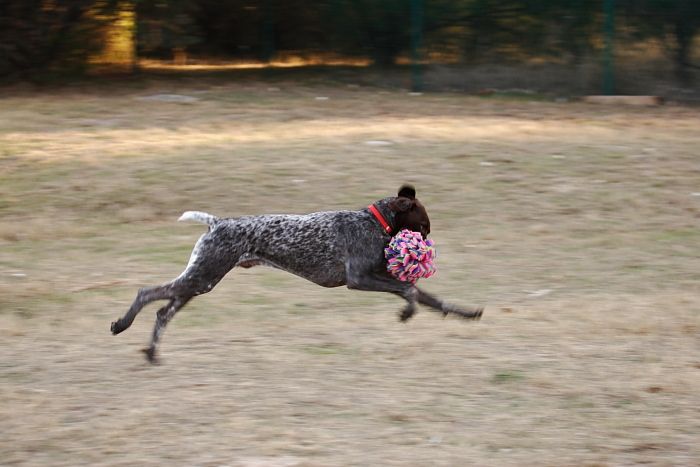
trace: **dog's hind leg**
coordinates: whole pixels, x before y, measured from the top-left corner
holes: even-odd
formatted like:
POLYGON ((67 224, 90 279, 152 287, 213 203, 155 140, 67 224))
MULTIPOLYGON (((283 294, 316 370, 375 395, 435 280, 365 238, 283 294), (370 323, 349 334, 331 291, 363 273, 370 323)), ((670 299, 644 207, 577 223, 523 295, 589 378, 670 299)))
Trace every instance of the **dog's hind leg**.
POLYGON ((193 297, 210 292, 213 288, 232 268, 231 260, 227 258, 218 258, 214 256, 206 256, 208 261, 195 262, 189 266, 184 273, 169 285, 171 297, 169 303, 158 310, 152 335, 150 345, 143 350, 149 362, 156 363, 156 353, 163 332, 168 323, 180 309, 184 307, 193 297))
POLYGON ((142 349, 150 363, 157 363, 156 356, 157 347, 163 332, 168 323, 173 317, 192 297, 180 297, 171 299, 168 304, 158 310, 152 335, 151 341, 149 347, 142 349))
MULTIPOLYGON (((213 287, 206 277, 202 279, 200 270, 205 269, 198 264, 204 263, 202 251, 205 235, 201 236, 195 245, 186 268, 179 277, 163 285, 143 288, 139 290, 136 298, 127 313, 121 318, 111 324, 111 332, 115 335, 120 333, 129 328, 143 307, 156 300, 171 299, 186 296, 192 296, 208 292, 213 287)), ((216 280, 217 283, 227 270, 216 280)))
POLYGON ((126 314, 121 318, 111 323, 111 332, 115 335, 120 333, 129 328, 138 314, 144 306, 156 300, 167 299, 173 298, 173 283, 169 283, 160 286, 148 287, 143 288, 138 291, 137 296, 126 314))

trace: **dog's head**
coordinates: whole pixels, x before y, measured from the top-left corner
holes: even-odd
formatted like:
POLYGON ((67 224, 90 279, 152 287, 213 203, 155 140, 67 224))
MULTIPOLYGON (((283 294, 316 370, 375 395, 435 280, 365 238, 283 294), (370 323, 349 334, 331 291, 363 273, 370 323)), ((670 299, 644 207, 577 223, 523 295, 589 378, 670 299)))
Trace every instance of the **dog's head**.
POLYGON ((425 208, 422 204, 416 197, 416 192, 414 187, 409 185, 403 185, 399 190, 397 197, 392 199, 389 203, 389 208, 395 213, 394 218, 394 226, 395 232, 405 229, 421 233, 425 239, 430 232, 430 221, 425 208))

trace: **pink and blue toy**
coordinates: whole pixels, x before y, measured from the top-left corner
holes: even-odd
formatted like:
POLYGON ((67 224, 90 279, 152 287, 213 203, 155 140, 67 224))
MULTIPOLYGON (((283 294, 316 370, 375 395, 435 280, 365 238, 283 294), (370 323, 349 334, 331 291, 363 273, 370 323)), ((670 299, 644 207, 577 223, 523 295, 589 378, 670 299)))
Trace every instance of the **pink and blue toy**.
POLYGON ((436 270, 433 260, 436 256, 433 240, 424 240, 420 232, 416 232, 406 229, 397 233, 391 240, 385 250, 385 257, 387 260, 387 271, 399 280, 414 283, 420 278, 427 278, 433 275, 436 270))

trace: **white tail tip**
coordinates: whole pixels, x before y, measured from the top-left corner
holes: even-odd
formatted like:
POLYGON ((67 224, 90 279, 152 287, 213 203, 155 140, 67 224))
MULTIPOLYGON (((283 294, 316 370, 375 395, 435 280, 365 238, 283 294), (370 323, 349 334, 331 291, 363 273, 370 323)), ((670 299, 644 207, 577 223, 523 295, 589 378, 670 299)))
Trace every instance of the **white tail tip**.
POLYGON ((197 222, 210 225, 214 224, 218 218, 217 217, 207 213, 198 211, 185 211, 180 217, 177 221, 187 221, 191 220, 197 222))

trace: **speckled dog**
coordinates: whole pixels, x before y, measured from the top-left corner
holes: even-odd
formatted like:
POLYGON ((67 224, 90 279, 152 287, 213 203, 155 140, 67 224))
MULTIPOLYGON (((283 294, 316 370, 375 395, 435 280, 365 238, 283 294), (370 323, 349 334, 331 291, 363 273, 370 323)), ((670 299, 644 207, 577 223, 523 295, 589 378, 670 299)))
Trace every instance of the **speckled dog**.
POLYGON ((483 309, 478 307, 463 309, 446 303, 407 282, 400 281, 387 274, 384 250, 392 234, 406 228, 421 233, 425 238, 430 232, 430 223, 426 210, 415 196, 415 188, 402 185, 396 197, 385 198, 362 210, 321 212, 304 215, 268 215, 221 218, 202 212, 185 212, 179 220, 191 220, 207 224, 210 230, 197 241, 187 266, 182 274, 172 281, 163 285, 140 289, 135 300, 124 317, 112 323, 111 332, 116 335, 129 328, 136 316, 144 306, 153 301, 165 299, 170 301, 158 311, 150 345, 144 351, 149 361, 155 363, 157 346, 164 328, 177 312, 193 297, 209 292, 234 267, 247 268, 258 265, 267 265, 287 271, 325 287, 336 287, 345 285, 350 289, 393 293, 404 298, 407 302, 399 317, 404 322, 414 314, 417 302, 446 314, 453 314, 468 319, 480 319, 483 309))

